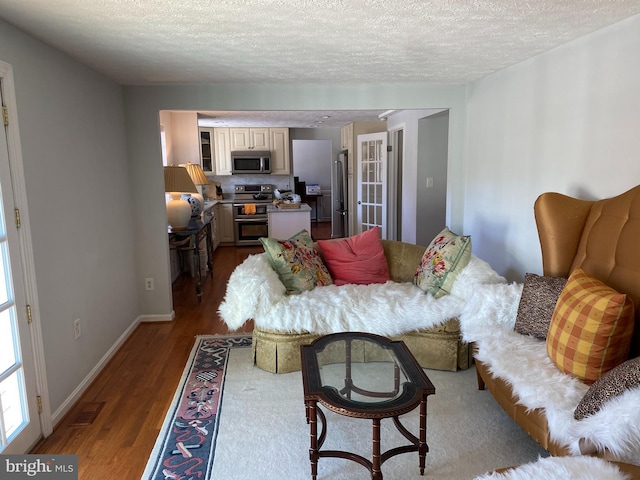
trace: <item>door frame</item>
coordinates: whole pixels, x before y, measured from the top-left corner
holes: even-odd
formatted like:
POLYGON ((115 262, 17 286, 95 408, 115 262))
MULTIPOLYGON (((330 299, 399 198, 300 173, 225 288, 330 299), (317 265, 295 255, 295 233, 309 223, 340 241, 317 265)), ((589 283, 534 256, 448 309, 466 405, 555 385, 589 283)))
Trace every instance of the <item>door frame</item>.
POLYGON ((49 436, 53 431, 53 427, 46 371, 41 320, 38 297, 32 240, 25 179, 18 121, 16 96, 12 65, 0 61, 0 75, 3 98, 10 120, 6 130, 9 161, 11 172, 14 205, 20 211, 20 222, 21 226, 17 231, 26 302, 30 307, 32 320, 29 325, 35 370, 36 394, 41 398, 41 411, 39 417, 40 427, 43 437, 49 436))
POLYGON ((387 238, 393 240, 401 240, 402 234, 402 202, 403 166, 405 149, 404 134, 406 125, 402 122, 392 130, 388 130, 388 144, 391 148, 388 153, 387 200, 388 205, 387 212, 387 238))

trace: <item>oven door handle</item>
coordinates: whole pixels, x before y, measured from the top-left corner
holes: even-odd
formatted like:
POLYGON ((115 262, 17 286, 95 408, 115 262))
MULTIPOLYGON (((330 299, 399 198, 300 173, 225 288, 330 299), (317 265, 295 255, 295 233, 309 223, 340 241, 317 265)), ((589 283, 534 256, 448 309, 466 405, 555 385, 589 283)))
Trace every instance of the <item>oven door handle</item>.
POLYGON ((259 218, 251 218, 243 217, 241 218, 234 218, 235 222, 239 222, 254 223, 261 222, 263 223, 267 221, 267 217, 259 218))

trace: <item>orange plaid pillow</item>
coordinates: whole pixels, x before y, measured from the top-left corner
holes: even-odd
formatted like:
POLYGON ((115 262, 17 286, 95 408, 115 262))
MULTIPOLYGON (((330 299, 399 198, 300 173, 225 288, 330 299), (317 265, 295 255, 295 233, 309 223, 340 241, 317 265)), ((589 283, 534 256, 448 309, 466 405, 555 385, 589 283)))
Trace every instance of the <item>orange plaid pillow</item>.
POLYGON ((546 341, 547 352, 550 358, 561 371, 575 376, 590 385, 608 371, 627 360, 634 326, 634 308, 631 299, 609 287, 579 268, 572 272, 559 298, 553 313, 546 341))

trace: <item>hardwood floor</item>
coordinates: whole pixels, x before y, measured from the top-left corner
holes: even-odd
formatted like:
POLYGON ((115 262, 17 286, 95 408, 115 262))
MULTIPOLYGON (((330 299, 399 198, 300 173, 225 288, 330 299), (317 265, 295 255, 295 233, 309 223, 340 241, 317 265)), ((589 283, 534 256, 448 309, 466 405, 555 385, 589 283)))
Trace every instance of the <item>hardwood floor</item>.
MULTIPOLYGON (((263 252, 262 247, 219 247, 214 254, 214 275, 205 282, 202 302, 198 304, 192 277, 181 276, 173 285, 173 299, 176 318, 171 322, 144 323, 139 325, 92 384, 88 388, 78 403, 56 426, 52 435, 38 444, 30 453, 78 454, 79 460, 79 480, 90 480, 112 478, 126 480, 138 480, 142 474, 194 342, 194 336, 200 334, 227 334, 228 330, 217 314, 218 307, 224 295, 228 278, 234 268, 250 254, 263 252)), ((312 225, 312 235, 315 240, 330 238, 330 223, 322 223, 312 225)), ((253 326, 249 321, 241 331, 251 333, 253 326)))

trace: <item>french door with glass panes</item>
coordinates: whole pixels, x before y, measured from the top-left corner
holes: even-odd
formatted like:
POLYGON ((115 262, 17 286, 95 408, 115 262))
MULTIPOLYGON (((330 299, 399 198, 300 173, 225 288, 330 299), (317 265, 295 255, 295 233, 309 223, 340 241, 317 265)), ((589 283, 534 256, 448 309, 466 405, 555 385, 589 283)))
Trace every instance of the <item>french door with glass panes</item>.
MULTIPOLYGON (((17 230, 9 155, 7 140, 7 127, 0 121, 0 454, 26 453, 42 434, 37 404, 35 370, 27 315, 20 248, 17 230)), ((4 73, 0 67, 0 102, 2 99, 4 82, 3 77, 4 73)))
POLYGON ((357 222, 356 228, 359 233, 379 225, 381 232, 381 238, 387 238, 387 215, 386 211, 387 199, 387 132, 371 133, 358 136, 357 177, 357 207, 356 216, 357 222))

